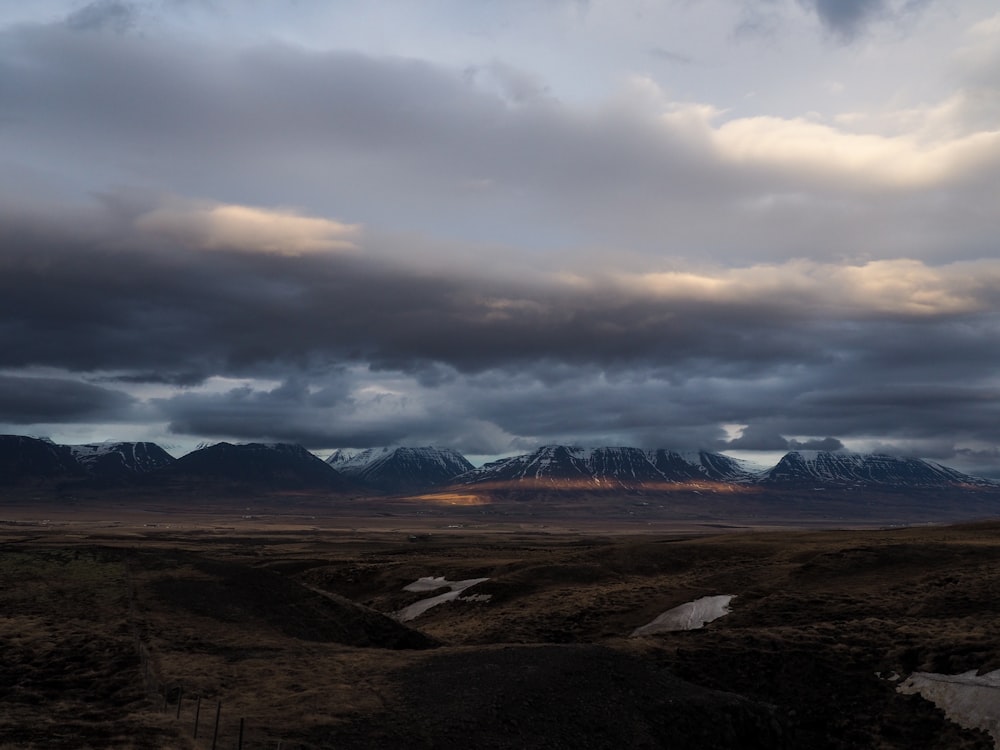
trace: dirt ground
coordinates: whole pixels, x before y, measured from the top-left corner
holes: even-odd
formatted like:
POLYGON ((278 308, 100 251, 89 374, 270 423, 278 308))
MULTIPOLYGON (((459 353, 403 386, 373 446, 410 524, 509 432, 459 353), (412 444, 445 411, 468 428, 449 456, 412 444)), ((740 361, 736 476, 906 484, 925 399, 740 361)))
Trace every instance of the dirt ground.
POLYGON ((331 518, 307 515, 248 517, 230 510, 175 516, 152 513, 53 511, 10 513, 0 521, 0 748, 201 748, 238 746, 242 718, 243 748, 908 748, 992 748, 988 735, 960 728, 920 696, 898 694, 893 677, 920 671, 954 673, 1000 667, 1000 523, 865 530, 724 529, 693 524, 655 527, 529 523, 474 524, 467 519, 331 518), (629 638, 629 633, 675 605, 717 593, 735 595, 731 613, 698 630, 629 638), (421 599, 449 590, 408 592, 405 586, 430 575, 452 581, 486 578, 456 600, 431 608, 407 624, 390 615, 421 599))

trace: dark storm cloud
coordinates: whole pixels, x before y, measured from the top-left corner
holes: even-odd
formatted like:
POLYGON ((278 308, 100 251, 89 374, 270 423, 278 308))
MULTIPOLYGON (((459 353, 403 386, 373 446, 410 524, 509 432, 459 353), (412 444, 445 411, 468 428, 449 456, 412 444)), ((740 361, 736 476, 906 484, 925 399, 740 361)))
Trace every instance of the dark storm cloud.
MULTIPOLYGON (((176 433, 230 438, 240 440, 267 440, 298 443, 312 449, 342 444, 336 423, 331 423, 326 408, 342 400, 345 395, 331 385, 313 393, 302 379, 292 378, 276 388, 265 391, 255 391, 247 387, 236 388, 217 394, 181 394, 168 399, 159 399, 155 403, 170 422, 169 429, 176 433)), ((367 446, 388 444, 394 442, 394 435, 383 429, 368 427, 362 431, 356 431, 351 437, 367 446)), ((396 435, 405 426, 398 425, 396 435)))
POLYGON ((830 437, 825 438, 817 438, 803 441, 793 440, 789 441, 789 449, 796 450, 810 450, 833 451, 844 450, 844 445, 840 440, 830 437))
MULTIPOLYGON (((843 443, 835 437, 817 438, 812 438, 804 440, 791 439, 760 425, 750 424, 743 431, 739 437, 721 443, 721 448, 756 451, 816 450, 827 451, 836 451, 845 449, 843 443)), ((809 420, 809 415, 803 415, 804 421, 809 420)))
POLYGON ((0 331, 5 345, 0 352, 0 367, 43 365, 78 371, 120 371, 126 376, 155 371, 157 381, 194 382, 198 374, 266 374, 271 364, 307 367, 314 361, 343 360, 368 362, 378 367, 414 371, 438 361, 465 373, 529 362, 595 363, 610 367, 646 362, 719 362, 719 366, 754 370, 788 359, 825 359, 828 352, 794 333, 799 323, 777 324, 787 315, 785 305, 662 298, 609 284, 583 288, 551 282, 507 281, 444 273, 429 274, 349 255, 289 257, 259 253, 200 251, 182 247, 152 251, 153 239, 129 249, 120 238, 112 244, 70 236, 20 231, 12 219, 0 251, 0 331))
POLYGON ((467 453, 500 453, 519 447, 521 443, 513 435, 503 435, 495 428, 470 415, 473 407, 455 393, 444 399, 431 398, 433 405, 417 404, 412 395, 396 395, 386 392, 377 393, 369 398, 360 397, 352 388, 368 386, 379 378, 365 378, 363 373, 338 372, 309 378, 296 376, 269 390, 254 390, 248 387, 235 388, 219 393, 185 393, 155 401, 154 405, 169 422, 172 433, 242 440, 270 440, 298 443, 315 450, 343 447, 363 448, 397 444, 431 444, 455 447, 467 453))
MULTIPOLYGON (((180 247, 158 251, 82 243, 79 237, 33 237, 15 233, 0 255, 4 265, 0 285, 5 337, 14 344, 0 352, 0 365, 46 365, 82 370, 135 368, 191 380, 194 372, 265 373, 269 362, 309 363, 311 357, 341 357, 386 368, 416 371, 426 363, 441 362, 466 373, 523 362, 678 365, 685 362, 720 376, 741 374, 787 362, 823 364, 855 345, 858 357, 871 354, 865 332, 856 321, 826 321, 809 309, 808 301, 792 294, 708 299, 675 294, 658 295, 611 281, 580 286, 548 280, 496 280, 457 273, 430 273, 355 256, 286 257, 268 254, 194 250, 180 247)), ((881 330, 914 343, 954 336, 947 316, 916 327, 873 320, 881 330)), ((965 348, 983 345, 988 327, 965 340, 965 348)))
POLYGON ((726 448, 746 450, 772 451, 785 450, 789 449, 789 441, 780 434, 750 424, 740 436, 731 440, 726 443, 726 448))
POLYGON ((192 372, 172 372, 138 371, 127 373, 101 376, 100 380, 107 382, 129 384, 158 384, 184 387, 198 385, 203 382, 205 377, 204 373, 192 372))
MULTIPOLYGON (((7 216, 0 250, 0 368, 47 367, 133 382, 192 384, 211 376, 274 378, 286 383, 274 390, 235 389, 222 394, 182 393, 155 406, 175 432, 247 439, 293 440, 318 448, 415 440, 477 446, 498 452, 518 439, 641 444, 647 447, 724 447, 721 423, 753 424, 737 447, 806 447, 835 448, 835 441, 878 435, 899 439, 924 439, 943 433, 981 440, 1000 440, 1000 398, 991 384, 1000 365, 995 335, 1000 319, 989 304, 990 273, 948 282, 969 296, 959 304, 945 296, 941 312, 880 309, 890 300, 881 292, 844 306, 849 287, 802 292, 803 279, 782 266, 763 276, 758 268, 724 295, 693 293, 683 278, 659 293, 641 281, 597 276, 585 282, 543 277, 517 280, 391 264, 358 252, 287 256, 270 253, 196 249, 137 231, 117 214, 61 231, 56 221, 43 229, 7 216), (389 379, 403 380, 398 403, 358 403, 350 394, 367 379, 376 385, 389 379), (792 444, 792 436, 835 436, 792 444), (823 294, 840 303, 829 309, 823 294), (354 367, 350 378, 335 374, 354 367)), ((87 384, 80 393, 92 418, 120 415, 125 405, 109 392, 87 384)), ((43 417, 37 398, 19 419, 43 417)))
POLYGON ((134 404, 134 399, 123 393, 68 378, 32 377, 0 375, 0 422, 8 424, 68 423, 101 420, 117 421, 127 419, 134 404))

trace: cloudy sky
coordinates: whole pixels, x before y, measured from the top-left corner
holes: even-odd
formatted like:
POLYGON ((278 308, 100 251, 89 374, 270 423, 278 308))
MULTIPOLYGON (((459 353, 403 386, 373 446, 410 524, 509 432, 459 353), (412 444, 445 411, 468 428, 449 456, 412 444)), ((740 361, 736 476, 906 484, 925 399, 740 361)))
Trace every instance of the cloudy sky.
POLYGON ((520 452, 548 442, 720 449, 764 458, 793 447, 841 447, 917 455, 1000 477, 1000 15, 993 0, 127 0, 0 3, 0 432, 46 436, 67 444, 114 438, 155 440, 179 456, 202 441, 299 441, 322 456, 336 447, 441 443, 478 458, 520 452))

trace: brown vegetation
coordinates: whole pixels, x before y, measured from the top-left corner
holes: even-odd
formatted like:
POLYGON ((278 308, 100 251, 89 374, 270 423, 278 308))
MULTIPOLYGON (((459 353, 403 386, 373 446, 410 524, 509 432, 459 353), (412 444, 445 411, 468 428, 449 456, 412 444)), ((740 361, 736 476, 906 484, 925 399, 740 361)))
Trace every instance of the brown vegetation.
POLYGON ((234 747, 239 717, 246 718, 246 748, 327 748, 373 747, 588 748, 990 748, 989 737, 957 727, 922 697, 898 694, 888 676, 919 670, 946 672, 1000 668, 1000 524, 865 531, 783 531, 694 536, 664 530, 644 536, 580 534, 516 526, 470 530, 459 523, 354 520, 268 523, 224 517, 162 518, 153 527, 124 516, 110 523, 64 519, 43 526, 9 523, 0 529, 0 702, 0 748, 204 748, 219 700, 225 747, 234 747), (668 608, 703 595, 736 594, 732 613, 699 630, 632 639, 627 634, 668 608), (405 626, 385 616, 436 592, 405 592, 402 587, 424 576, 491 579, 465 592, 491 598, 440 604, 405 626), (195 696, 203 697, 202 740, 190 739, 195 696), (147 682, 137 648, 146 649, 152 674, 147 682))

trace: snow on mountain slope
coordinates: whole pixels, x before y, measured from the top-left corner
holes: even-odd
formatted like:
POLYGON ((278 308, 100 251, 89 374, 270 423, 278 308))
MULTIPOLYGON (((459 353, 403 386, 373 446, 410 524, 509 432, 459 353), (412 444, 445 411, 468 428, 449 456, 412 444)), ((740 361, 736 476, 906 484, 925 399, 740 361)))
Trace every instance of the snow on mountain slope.
POLYGON ((429 446, 419 447, 390 447, 372 448, 359 451, 338 450, 327 459, 327 463, 338 471, 375 488, 394 492, 415 491, 449 483, 453 478, 472 469, 472 464, 461 454, 453 449, 429 446))
POLYGON ((492 462, 456 478, 456 483, 465 484, 536 481, 552 484, 567 483, 580 483, 598 488, 616 487, 637 488, 644 485, 682 483, 697 481, 750 482, 754 474, 739 460, 704 451, 684 454, 663 449, 650 451, 629 447, 587 447, 551 445, 542 447, 532 453, 516 456, 492 462))
POLYGON ((828 485, 878 485, 908 487, 940 487, 960 484, 988 486, 994 484, 986 480, 970 476, 950 468, 922 459, 899 457, 882 454, 867 454, 818 451, 794 451, 785 455, 776 466, 761 473, 758 478, 758 483, 773 485, 809 484, 828 485))
POLYGON ((345 474, 356 473, 375 461, 392 454, 395 448, 389 447, 381 447, 357 450, 353 449, 338 449, 326 459, 326 462, 337 470, 345 474))
POLYGON ((67 446, 76 460, 89 475, 107 477, 143 474, 173 463, 175 459, 154 442, 122 442, 108 441, 106 442, 67 446))
POLYGON ((554 483, 558 480, 575 480, 598 486, 588 465, 591 451, 575 446, 550 445, 541 447, 532 453, 515 456, 488 463, 455 478, 457 484, 475 484, 487 482, 513 482, 529 480, 541 480, 554 483))

